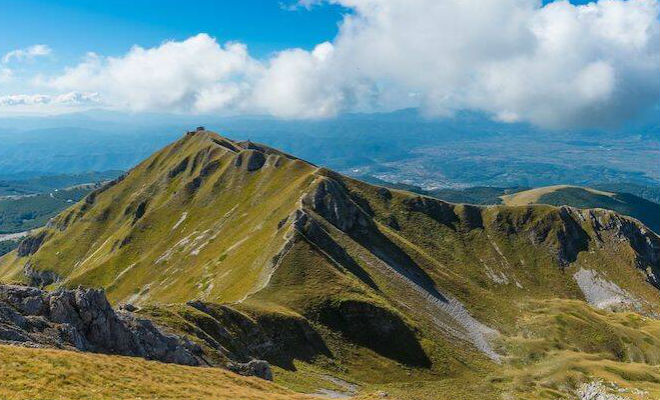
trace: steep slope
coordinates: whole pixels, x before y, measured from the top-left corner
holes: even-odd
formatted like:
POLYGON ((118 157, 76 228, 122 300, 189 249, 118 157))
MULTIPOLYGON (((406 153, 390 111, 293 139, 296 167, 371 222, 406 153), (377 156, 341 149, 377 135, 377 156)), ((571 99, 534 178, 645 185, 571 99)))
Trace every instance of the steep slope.
POLYGON ((269 399, 288 400, 311 399, 261 379, 244 377, 216 368, 189 367, 172 364, 166 364, 127 357, 90 354, 69 351, 28 348, 0 345, 0 374, 3 378, 0 387, 0 398, 17 400, 78 399, 120 400, 125 399, 195 399, 232 400, 236 399, 253 400, 269 399))
POLYGON ((656 232, 660 232, 660 205, 629 193, 619 193, 603 191, 590 188, 564 185, 558 185, 532 189, 508 195, 501 196, 503 203, 507 205, 545 204, 558 206, 565 205, 581 208, 603 208, 615 211, 620 214, 627 215, 638 219, 656 232))
MULTIPOLYGON (((0 259, 0 278, 5 281, 19 281, 50 287, 79 285, 105 288, 112 303, 132 303, 140 307, 140 313, 195 339, 212 358, 225 352, 266 359, 276 366, 276 379, 298 389, 314 391, 293 376, 335 376, 368 385, 452 379, 484 379, 519 362, 520 352, 539 352, 539 359, 550 360, 558 348, 544 345, 540 350, 517 344, 523 319, 534 316, 535 308, 521 308, 525 303, 573 300, 596 312, 595 308, 660 315, 660 238, 637 221, 606 210, 588 210, 540 205, 479 207, 446 203, 440 200, 358 182, 262 145, 231 141, 208 131, 190 133, 144 161, 122 178, 95 192, 22 242, 20 248, 0 259)), ((625 345, 567 349, 589 356, 596 354, 620 364, 638 358, 655 366, 658 360, 642 341, 625 341, 625 345)), ((579 335, 580 324, 567 324, 562 335, 579 335)), ((613 336, 616 343, 623 342, 623 334, 613 336)), ((494 385, 492 391, 511 390, 494 385)), ((555 382, 558 392, 566 382, 555 382)), ((527 390, 542 392, 542 385, 527 390)))
MULTIPOLYGON (((69 285, 83 284, 107 288, 112 299, 143 302, 150 298, 168 302, 183 301, 198 297, 215 301, 237 301, 265 278, 266 271, 262 268, 278 252, 284 241, 281 233, 270 229, 294 210, 300 193, 313 181, 314 166, 273 151, 269 154, 253 149, 249 143, 243 148, 206 133, 199 133, 184 138, 146 160, 124 177, 87 197, 85 201, 54 219, 42 233, 49 236, 38 255, 30 258, 35 269, 48 265, 47 269, 66 279, 69 285), (230 268, 239 264, 243 268, 230 268)), ((18 250, 20 256, 32 250, 18 250)))

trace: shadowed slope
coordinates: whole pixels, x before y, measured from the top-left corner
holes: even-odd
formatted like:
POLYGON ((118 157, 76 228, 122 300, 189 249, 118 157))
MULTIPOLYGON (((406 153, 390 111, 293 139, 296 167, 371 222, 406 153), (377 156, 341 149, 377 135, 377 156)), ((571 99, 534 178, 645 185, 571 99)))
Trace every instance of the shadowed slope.
POLYGON ((224 316, 241 315, 247 327, 230 338, 243 341, 245 356, 262 357, 293 372, 299 359, 368 383, 410 380, 410 369, 415 369, 415 379, 456 376, 466 371, 489 371, 508 360, 507 348, 494 346, 497 338, 514 334, 521 302, 559 298, 590 301, 595 305, 650 314, 659 312, 660 238, 637 221, 608 211, 539 205, 482 207, 452 204, 402 191, 390 190, 353 180, 264 146, 248 142, 236 142, 202 130, 186 136, 145 160, 121 179, 93 193, 34 234, 18 250, 0 259, 0 279, 25 281, 50 287, 82 285, 105 288, 111 301, 135 303, 164 324, 194 336, 208 348, 221 349, 233 343, 220 334, 224 316), (276 329, 267 328, 273 319, 288 327, 278 338, 276 329), (214 309, 220 303, 228 303, 237 314, 214 309), (260 338, 259 347, 245 344, 256 337, 260 338), (200 311, 199 303, 217 312, 200 311), (280 336, 287 346, 276 346, 280 336))

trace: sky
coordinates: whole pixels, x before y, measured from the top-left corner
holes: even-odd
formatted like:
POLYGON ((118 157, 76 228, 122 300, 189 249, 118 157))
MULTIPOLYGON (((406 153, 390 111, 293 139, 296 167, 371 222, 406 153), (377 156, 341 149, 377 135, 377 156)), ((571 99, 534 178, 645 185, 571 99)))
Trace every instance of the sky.
POLYGON ((429 117, 448 117, 461 110, 481 111, 502 122, 528 122, 546 128, 598 127, 617 126, 658 105, 660 94, 660 5, 658 0, 545 1, 529 0, 306 0, 178 1, 0 0, 0 115, 40 115, 103 109, 135 113, 156 111, 186 114, 267 115, 285 119, 331 118, 344 112, 383 112, 416 106, 429 117))

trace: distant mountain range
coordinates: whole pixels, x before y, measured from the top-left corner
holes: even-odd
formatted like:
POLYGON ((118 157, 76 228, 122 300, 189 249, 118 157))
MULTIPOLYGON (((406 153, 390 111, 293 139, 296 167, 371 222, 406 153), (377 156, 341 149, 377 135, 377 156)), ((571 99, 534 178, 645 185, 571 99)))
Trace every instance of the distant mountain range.
POLYGON ((628 183, 660 187, 660 122, 655 114, 641 122, 609 132, 579 131, 545 131, 523 123, 511 124, 495 122, 483 114, 462 112, 449 119, 428 119, 413 109, 379 114, 349 114, 330 120, 288 121, 259 116, 249 117, 184 116, 168 115, 130 115, 107 112, 93 112, 44 118, 0 119, 0 180, 66 173, 129 169, 153 152, 170 142, 190 126, 203 125, 214 128, 230 137, 261 142, 351 176, 369 175, 391 182, 402 182, 428 190, 482 186, 511 187, 535 187, 560 184, 587 186, 628 183))
POLYGON ((656 232, 660 232, 660 205, 657 201, 660 197, 660 188, 656 187, 631 184, 601 184, 595 186, 601 189, 564 185, 558 185, 531 189, 518 187, 504 188, 480 186, 462 189, 446 189, 424 190, 417 186, 388 182, 369 176, 360 177, 369 182, 393 188, 406 190, 439 198, 450 202, 482 205, 497 204, 517 205, 544 204, 559 206, 570 206, 580 208, 602 208, 612 210, 638 219, 656 232), (604 191, 611 188, 628 191, 632 193, 625 192, 604 191))
POLYGON ((612 210, 624 215, 631 216, 638 219, 656 232, 660 232, 660 205, 629 193, 623 193, 607 192, 589 188, 563 185, 533 189, 502 196, 503 204, 510 205, 546 204, 557 206, 566 205, 581 208, 603 208, 612 210))
MULTIPOLYGON (((582 191, 618 202, 619 196, 578 188, 522 192, 503 199, 506 204, 483 206, 455 204, 407 191, 364 183, 268 146, 248 141, 234 141, 205 130, 188 133, 144 160, 126 174, 99 188, 23 240, 16 250, 0 258, 0 281, 54 288, 100 287, 122 315, 120 321, 149 321, 173 336, 171 350, 187 339, 208 365, 232 368, 252 360, 267 360, 276 382, 295 391, 322 395, 404 399, 577 398, 588 392, 660 396, 660 320, 660 238, 638 221, 609 210, 533 204, 555 198, 583 199, 582 191)), ((98 324, 114 319, 86 310, 90 304, 81 293, 55 292, 60 300, 69 295, 71 308, 41 309, 35 300, 0 299, 0 308, 19 307, 11 319, 1 320, 0 340, 45 343, 73 342, 72 335, 32 339, 24 330, 39 316, 44 335, 56 334, 45 328, 65 320, 92 341, 104 337, 98 324)), ((119 368, 118 360, 94 358, 95 362, 119 368)), ((131 354, 106 346, 99 351, 115 354, 131 354)), ((13 361, 20 357, 0 347, 13 361)), ((190 368, 176 373, 198 375, 190 368)))

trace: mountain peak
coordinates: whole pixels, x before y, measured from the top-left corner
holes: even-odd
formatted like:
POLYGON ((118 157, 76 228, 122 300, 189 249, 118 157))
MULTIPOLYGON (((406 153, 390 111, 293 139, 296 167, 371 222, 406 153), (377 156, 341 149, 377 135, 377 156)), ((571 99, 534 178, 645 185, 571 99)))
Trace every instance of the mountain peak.
POLYGON ((462 371, 505 362, 516 352, 507 346, 520 316, 520 304, 559 298, 563 301, 587 301, 594 307, 636 311, 650 315, 659 312, 660 238, 637 221, 609 211, 537 205, 483 207, 448 203, 434 198, 367 184, 252 141, 234 141, 204 129, 188 134, 149 157, 121 178, 94 192, 53 219, 49 225, 28 238, 20 250, 0 258, 0 279, 56 287, 104 287, 111 303, 133 303, 164 324, 188 333, 191 329, 214 352, 226 345, 235 351, 291 369, 297 359, 309 362, 324 357, 339 365, 354 365, 368 359, 382 373, 405 375, 409 367, 440 375, 447 365, 462 371), (238 350, 216 324, 236 324, 235 313, 240 313, 240 343, 259 336, 259 344, 238 350), (261 333, 242 330, 256 323, 261 333), (232 311, 217 306, 228 303, 232 311))

